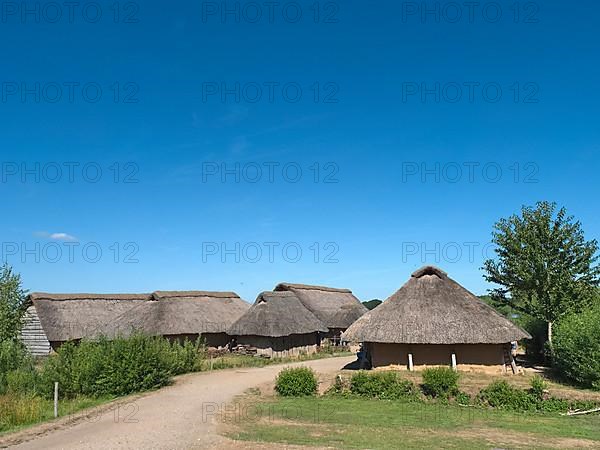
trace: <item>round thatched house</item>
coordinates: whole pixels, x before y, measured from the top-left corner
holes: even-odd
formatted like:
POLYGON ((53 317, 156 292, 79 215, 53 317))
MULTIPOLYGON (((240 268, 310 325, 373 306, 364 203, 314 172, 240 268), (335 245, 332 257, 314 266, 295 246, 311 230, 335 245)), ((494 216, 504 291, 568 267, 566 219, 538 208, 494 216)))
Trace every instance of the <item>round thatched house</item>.
POLYGON ((487 368, 500 371, 514 366, 510 350, 510 343, 531 336, 487 305, 470 292, 448 277, 444 271, 432 266, 426 266, 414 272, 407 283, 378 307, 361 317, 344 334, 344 338, 364 342, 373 367, 393 365, 405 366, 410 369, 426 366, 445 365, 466 369, 471 368, 487 368))
POLYGON ((328 331, 319 319, 306 309, 294 293, 290 292, 262 292, 252 307, 230 327, 228 334, 236 338, 237 344, 248 345, 257 348, 257 353, 271 357, 284 357, 315 353, 320 343, 320 334, 328 331))

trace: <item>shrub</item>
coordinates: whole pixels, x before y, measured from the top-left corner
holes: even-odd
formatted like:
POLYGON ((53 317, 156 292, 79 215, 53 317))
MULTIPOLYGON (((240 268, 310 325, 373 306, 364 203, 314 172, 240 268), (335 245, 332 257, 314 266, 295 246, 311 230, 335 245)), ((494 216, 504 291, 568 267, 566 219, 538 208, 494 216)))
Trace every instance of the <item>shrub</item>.
POLYGON ((4 393, 8 390, 7 381, 7 377, 10 372, 21 369, 24 370, 33 371, 33 361, 23 345, 19 341, 9 340, 0 341, 0 394, 4 393))
POLYGON ((540 400, 544 399, 544 394, 547 388, 547 384, 545 380, 541 377, 539 375, 535 375, 530 382, 531 386, 530 393, 535 397, 540 400))
POLYGON ((6 373, 6 391, 7 393, 23 395, 35 395, 40 394, 42 389, 38 373, 33 367, 25 367, 6 373))
POLYGON ((531 411, 537 409, 538 399, 526 391, 516 388, 503 380, 499 380, 494 382, 487 387, 481 390, 478 397, 481 402, 495 408, 505 409, 519 411, 531 411))
POLYGON ((555 365, 562 375, 571 381, 581 386, 600 390, 600 325, 600 305, 579 314, 574 314, 564 318, 555 328, 553 343, 553 355, 555 365))
POLYGON ((120 396, 160 387, 169 383, 171 376, 200 368, 200 343, 171 343, 165 338, 136 334, 129 337, 110 340, 103 338, 96 341, 83 341, 78 345, 67 343, 59 348, 56 355, 50 357, 44 366, 42 376, 44 391, 49 398, 52 394, 54 381, 58 381, 62 394, 71 397, 81 394, 92 397, 109 396, 120 396))
POLYGON ((276 381, 275 390, 279 395, 287 397, 298 397, 316 395, 318 384, 315 374, 312 369, 305 367, 299 367, 297 368, 284 368, 278 375, 276 381))
POLYGON ((202 364, 205 357, 205 347, 203 339, 199 339, 195 342, 186 340, 181 344, 175 341, 172 345, 172 349, 174 358, 172 365, 172 373, 176 375, 186 373, 200 371, 202 368, 202 364))
POLYGON ((401 379, 396 372, 379 372, 369 373, 361 371, 353 375, 350 382, 350 392, 358 396, 390 400, 397 400, 401 399, 408 400, 414 400, 418 399, 418 389, 411 381, 401 379))
POLYGON ((479 401, 492 407, 522 412, 529 411, 558 412, 564 412, 570 410, 580 409, 584 410, 599 407, 596 401, 573 401, 554 397, 544 398, 544 392, 546 388, 546 382, 540 377, 534 377, 531 382, 532 388, 528 390, 521 390, 509 384, 505 381, 496 381, 480 391, 478 398, 479 401))
POLYGON ((437 367, 435 368, 429 368, 424 370, 422 375, 423 381, 423 389, 425 394, 434 397, 448 398, 454 396, 458 393, 458 386, 459 374, 450 368, 444 367, 437 367))
POLYGON ((460 391, 456 394, 456 400, 458 404, 463 405, 470 405, 471 403, 471 396, 467 393, 460 391))

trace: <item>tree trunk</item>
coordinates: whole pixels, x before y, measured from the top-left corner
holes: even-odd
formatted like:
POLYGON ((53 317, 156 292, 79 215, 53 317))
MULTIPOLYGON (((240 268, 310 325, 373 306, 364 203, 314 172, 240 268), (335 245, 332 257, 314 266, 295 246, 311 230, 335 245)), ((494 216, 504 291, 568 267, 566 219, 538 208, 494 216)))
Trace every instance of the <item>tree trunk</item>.
POLYGON ((549 354, 546 354, 546 364, 550 363, 551 366, 554 366, 553 350, 552 339, 552 329, 553 323, 554 322, 550 321, 547 324, 547 330, 548 346, 549 354))

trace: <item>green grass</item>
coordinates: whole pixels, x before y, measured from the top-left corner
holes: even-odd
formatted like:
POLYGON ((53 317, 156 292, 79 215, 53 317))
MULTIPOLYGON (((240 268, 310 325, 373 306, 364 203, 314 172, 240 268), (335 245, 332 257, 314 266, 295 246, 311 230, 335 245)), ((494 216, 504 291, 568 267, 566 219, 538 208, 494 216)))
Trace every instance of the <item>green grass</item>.
MULTIPOLYGON (((305 361, 322 359, 334 357, 351 356, 355 353, 347 352, 322 352, 318 353, 301 355, 297 357, 277 358, 264 358, 247 355, 229 355, 213 358, 212 363, 213 370, 217 370, 233 368, 250 367, 263 367, 276 364, 282 364, 305 361)), ((204 371, 210 370, 211 360, 207 359, 203 362, 201 370, 204 371)))
MULTIPOLYGON (((516 448, 546 448, 561 442, 556 439, 583 439, 600 443, 600 416, 565 417, 554 414, 528 414, 477 408, 465 408, 453 405, 391 401, 322 397, 317 399, 304 398, 290 399, 253 399, 251 408, 240 409, 253 412, 249 415, 239 414, 233 420, 225 419, 233 426, 228 433, 229 437, 241 440, 345 448, 365 448, 374 449, 403 448, 489 448, 494 446, 516 448)), ((564 447, 573 446, 575 441, 562 441, 564 447)))
MULTIPOLYGON (((9 394, 0 396, 0 435, 18 430, 34 424, 54 419, 54 410, 53 401, 44 399, 37 396, 18 396, 9 394)), ((91 398, 82 396, 71 399, 60 401, 58 412, 60 417, 68 416, 84 409, 94 407, 112 400, 112 398, 91 398)))

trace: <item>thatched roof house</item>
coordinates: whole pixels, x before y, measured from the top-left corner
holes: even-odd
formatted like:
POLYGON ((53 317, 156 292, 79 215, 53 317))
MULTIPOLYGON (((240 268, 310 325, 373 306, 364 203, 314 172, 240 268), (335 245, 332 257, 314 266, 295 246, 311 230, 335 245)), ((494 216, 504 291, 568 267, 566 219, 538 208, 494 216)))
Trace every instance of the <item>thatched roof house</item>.
POLYGON ((494 366, 502 368, 511 363, 509 350, 510 342, 532 337, 450 278, 444 271, 432 266, 426 266, 414 272, 408 282, 378 307, 361 317, 343 334, 346 339, 365 342, 373 367, 394 364, 405 366, 434 365, 449 365, 454 361, 456 365, 494 366))
POLYGON ((22 334, 23 340, 34 354, 48 354, 50 347, 54 348, 67 341, 104 336, 111 337, 130 334, 135 331, 176 338, 204 336, 209 346, 225 345, 228 339, 225 332, 250 306, 236 294, 231 292, 184 291, 174 292, 158 291, 151 294, 59 294, 33 293, 29 295, 25 324, 22 334))
POLYGON ((311 311, 329 330, 329 336, 338 336, 360 317, 368 311, 349 289, 344 289, 310 285, 286 283, 280 283, 275 288, 275 292, 284 291, 293 292, 307 309, 311 311))
POLYGON ((326 333, 328 330, 317 317, 307 309, 293 292, 264 292, 260 294, 252 307, 229 328, 228 334, 235 337, 238 344, 249 345, 256 348, 259 354, 279 357, 296 355, 302 353, 314 353, 320 343, 319 333, 326 333))

